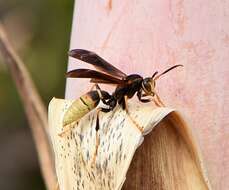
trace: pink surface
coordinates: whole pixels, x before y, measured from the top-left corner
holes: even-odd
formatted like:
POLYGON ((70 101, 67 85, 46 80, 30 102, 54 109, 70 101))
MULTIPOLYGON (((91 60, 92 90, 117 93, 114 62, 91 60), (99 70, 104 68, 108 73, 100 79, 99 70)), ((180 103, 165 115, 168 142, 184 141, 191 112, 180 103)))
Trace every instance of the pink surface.
MULTIPOLYGON (((101 1, 77 0, 75 7, 71 45, 71 49, 76 48, 82 48, 94 51, 122 70, 127 73, 138 73, 144 76, 150 76, 156 70, 162 71, 172 65, 177 64, 182 64, 186 67, 177 69, 163 77, 157 84, 157 89, 161 97, 167 105, 176 108, 183 113, 196 135, 201 147, 212 187, 218 190, 229 189, 229 108, 229 1, 224 0, 218 1, 212 1, 204 0, 200 1, 182 0, 151 0, 133 1, 129 0, 101 1)), ((67 98, 74 98, 79 96, 90 88, 88 80, 82 79, 70 79, 67 84, 66 95, 67 98)), ((76 68, 92 68, 87 64, 71 59, 70 60, 69 69, 76 68)))

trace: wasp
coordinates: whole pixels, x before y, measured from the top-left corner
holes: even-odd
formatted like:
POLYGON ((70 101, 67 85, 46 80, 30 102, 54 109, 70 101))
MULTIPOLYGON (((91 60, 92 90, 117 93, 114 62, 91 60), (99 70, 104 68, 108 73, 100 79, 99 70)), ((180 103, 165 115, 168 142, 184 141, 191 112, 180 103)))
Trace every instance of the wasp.
POLYGON ((145 103, 147 102, 154 101, 156 105, 161 106, 165 106, 158 95, 155 90, 156 84, 156 80, 166 73, 174 69, 183 65, 178 64, 171 67, 159 74, 158 71, 154 72, 152 76, 144 78, 138 74, 134 74, 128 75, 124 73, 115 67, 93 52, 87 50, 81 49, 74 49, 69 52, 69 56, 93 65, 97 70, 83 69, 77 69, 67 72, 67 77, 74 78, 91 78, 90 83, 101 84, 111 84, 116 85, 116 90, 110 95, 111 96, 104 101, 103 102, 110 107, 102 110, 107 112, 111 111, 115 108, 117 104, 121 105, 124 110, 128 110, 126 102, 136 94, 139 100, 140 101, 145 103), (150 96, 154 99, 144 97, 150 96))
MULTIPOLYGON (((78 69, 72 70, 66 73, 66 76, 70 78, 90 78, 90 82, 96 84, 96 90, 90 91, 73 102, 69 109, 66 113, 64 117, 64 127, 74 121, 78 120, 92 110, 96 108, 100 100, 108 107, 104 108, 99 108, 98 111, 107 112, 111 111, 115 108, 117 104, 121 106, 128 113, 127 101, 133 97, 136 94, 139 100, 144 103, 152 101, 158 106, 165 106, 155 90, 156 85, 156 81, 163 75, 172 70, 183 65, 178 64, 171 67, 159 74, 158 71, 154 72, 152 76, 144 78, 137 74, 132 74, 128 75, 112 65, 102 58, 95 53, 87 50, 81 49, 74 49, 69 52, 69 56, 90 64, 94 66, 96 70, 84 69, 78 69), (99 88, 98 84, 107 84, 116 85, 115 91, 111 94, 107 93, 109 92, 104 91, 99 88)), ((96 127, 96 131, 100 130, 99 129, 99 120, 97 116, 96 127)), ((142 133, 142 128, 134 122, 137 126, 142 133)))

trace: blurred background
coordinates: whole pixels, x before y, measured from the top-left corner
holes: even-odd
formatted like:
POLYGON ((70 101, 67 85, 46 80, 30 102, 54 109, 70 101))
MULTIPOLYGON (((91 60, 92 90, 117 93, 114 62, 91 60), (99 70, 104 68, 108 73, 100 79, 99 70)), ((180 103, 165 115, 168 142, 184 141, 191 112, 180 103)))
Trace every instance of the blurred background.
MULTIPOLYGON (((4 25, 11 42, 26 65, 46 106, 53 96, 58 97, 64 97, 65 79, 64 74, 67 67, 67 52, 69 47, 69 43, 71 27, 71 22, 73 11, 73 1, 63 0, 0 0, 0 22, 4 25)), ((0 189, 8 190, 45 189, 41 176, 33 140, 31 135, 23 108, 18 93, 6 67, 0 57, 0 189)))

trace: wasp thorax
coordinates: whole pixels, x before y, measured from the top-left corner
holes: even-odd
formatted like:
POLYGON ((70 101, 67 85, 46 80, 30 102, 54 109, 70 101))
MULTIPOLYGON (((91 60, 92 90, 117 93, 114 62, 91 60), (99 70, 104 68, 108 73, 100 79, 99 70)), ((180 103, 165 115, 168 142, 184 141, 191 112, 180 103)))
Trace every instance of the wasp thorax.
POLYGON ((154 80, 151 78, 145 78, 142 83, 142 87, 144 91, 146 94, 147 95, 153 95, 154 97, 154 93, 155 85, 156 85, 155 80, 154 80))

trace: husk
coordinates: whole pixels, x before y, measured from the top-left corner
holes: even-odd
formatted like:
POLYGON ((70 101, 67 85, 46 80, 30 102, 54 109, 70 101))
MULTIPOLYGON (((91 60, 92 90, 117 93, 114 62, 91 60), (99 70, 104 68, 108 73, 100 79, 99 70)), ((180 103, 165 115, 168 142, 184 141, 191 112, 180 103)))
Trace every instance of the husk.
POLYGON ((84 189, 89 190, 93 189, 98 190, 107 190, 132 189, 210 189, 199 151, 189 129, 178 113, 170 108, 156 108, 151 105, 153 104, 129 103, 128 106, 131 118, 143 128, 143 135, 149 134, 142 146, 140 146, 144 138, 142 134, 137 128, 125 111, 118 107, 114 111, 107 113, 100 113, 99 117, 100 123, 99 137, 100 141, 95 167, 92 166, 92 159, 95 151, 96 137, 95 126, 96 114, 96 110, 91 111, 84 117, 80 121, 72 130, 63 137, 59 136, 63 126, 63 118, 64 114, 73 101, 54 98, 50 103, 49 108, 49 119, 50 133, 55 154, 56 169, 60 190, 80 190, 84 189), (156 130, 150 133, 155 126, 157 126, 156 130), (140 147, 134 156, 135 150, 140 147))

